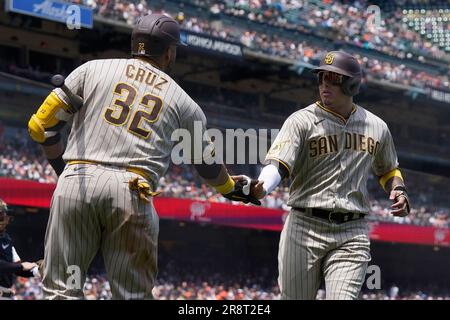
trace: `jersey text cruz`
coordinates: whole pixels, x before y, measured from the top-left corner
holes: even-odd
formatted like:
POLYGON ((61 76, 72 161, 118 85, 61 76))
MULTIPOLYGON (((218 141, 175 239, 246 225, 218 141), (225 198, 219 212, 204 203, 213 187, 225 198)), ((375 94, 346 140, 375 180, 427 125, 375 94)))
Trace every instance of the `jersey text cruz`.
POLYGON ((162 90, 164 85, 168 83, 168 80, 150 71, 151 70, 146 70, 141 68, 137 68, 133 64, 128 64, 126 68, 125 74, 127 78, 138 81, 152 87, 160 92, 162 90))

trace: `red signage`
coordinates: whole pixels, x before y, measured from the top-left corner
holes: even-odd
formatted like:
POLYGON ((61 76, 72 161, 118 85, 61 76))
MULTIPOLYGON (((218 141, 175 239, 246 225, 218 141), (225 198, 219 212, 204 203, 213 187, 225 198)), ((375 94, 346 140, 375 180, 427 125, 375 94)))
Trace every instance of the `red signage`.
MULTIPOLYGON (((287 213, 283 210, 263 208, 250 205, 246 205, 197 201, 188 199, 168 198, 159 196, 154 199, 154 205, 160 217, 159 218, 217 224, 245 228, 250 228, 275 231, 281 231, 287 213)), ((450 246, 450 228, 440 228, 377 222, 370 222, 370 238, 374 241, 381 241, 428 245, 450 246)), ((11 179, 0 179, 0 197, 11 205, 45 208, 49 208, 52 194, 55 188, 55 184, 44 184, 31 181, 26 181, 11 179)))

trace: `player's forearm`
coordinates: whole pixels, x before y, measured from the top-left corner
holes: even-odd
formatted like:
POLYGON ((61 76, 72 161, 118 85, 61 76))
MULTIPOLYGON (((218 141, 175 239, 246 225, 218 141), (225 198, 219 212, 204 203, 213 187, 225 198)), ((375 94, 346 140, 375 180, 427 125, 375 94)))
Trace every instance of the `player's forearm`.
POLYGON ((65 163, 62 157, 62 156, 64 152, 64 145, 62 141, 62 139, 61 138, 58 142, 52 145, 42 145, 42 148, 46 157, 47 157, 48 161, 58 176, 60 176, 64 169, 65 165, 65 163))
POLYGON ((27 271, 23 270, 23 266, 22 263, 18 262, 9 262, 2 260, 0 260, 0 274, 15 274, 16 276, 25 277, 32 277, 34 276, 32 271, 27 271))
POLYGON ((60 157, 61 157, 64 152, 64 144, 62 141, 62 139, 61 138, 58 142, 52 145, 42 145, 42 148, 47 159, 56 159, 60 157))
POLYGON ((261 172, 258 178, 258 181, 263 181, 264 196, 272 192, 278 185, 281 181, 282 180, 282 176, 280 174, 279 170, 275 165, 271 164, 265 166, 261 172))
POLYGON ((397 168, 396 168, 380 177, 379 181, 381 185, 386 192, 388 192, 397 186, 404 186, 403 178, 401 173, 399 169, 397 168))
POLYGON ((399 177, 395 176, 394 177, 389 180, 388 179, 387 185, 390 186, 390 190, 392 190, 397 187, 402 186, 400 187, 405 187, 404 181, 399 177))
POLYGON ((200 176, 204 179, 206 183, 213 187, 220 193, 224 194, 228 193, 232 190, 234 186, 234 182, 228 173, 226 167, 222 164, 208 164, 202 163, 204 164, 198 164, 194 165, 196 169, 200 176))
POLYGON ((258 199, 272 192, 284 178, 289 177, 290 174, 288 168, 284 165, 278 160, 274 158, 266 160, 266 165, 261 172, 257 180, 263 182, 263 187, 264 194, 258 194, 258 199))
POLYGON ((15 263, 9 262, 2 260, 0 260, 0 274, 15 274, 21 271, 22 269, 22 265, 19 263, 15 263))
POLYGON ((227 170, 224 165, 220 165, 220 169, 218 175, 214 178, 205 180, 207 183, 213 186, 222 185, 227 182, 230 178, 230 177, 227 170))

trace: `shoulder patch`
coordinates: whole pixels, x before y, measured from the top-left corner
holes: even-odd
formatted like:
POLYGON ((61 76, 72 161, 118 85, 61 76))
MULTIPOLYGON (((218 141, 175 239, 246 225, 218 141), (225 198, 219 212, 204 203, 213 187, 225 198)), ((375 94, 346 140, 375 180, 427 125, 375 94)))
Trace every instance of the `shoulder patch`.
POLYGON ((290 143, 291 143, 290 139, 282 141, 281 141, 271 147, 268 153, 268 155, 272 155, 278 152, 283 148, 285 144, 290 143))

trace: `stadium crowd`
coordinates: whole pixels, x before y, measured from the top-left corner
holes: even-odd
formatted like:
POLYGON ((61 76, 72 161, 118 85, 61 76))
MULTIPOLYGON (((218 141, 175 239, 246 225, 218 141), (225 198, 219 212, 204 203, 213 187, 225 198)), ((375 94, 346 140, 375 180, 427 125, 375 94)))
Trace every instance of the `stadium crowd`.
MULTIPOLYGON (((280 292, 277 283, 277 268, 272 259, 254 257, 249 261, 238 253, 230 260, 228 255, 217 254, 216 247, 205 246, 202 251, 193 256, 191 252, 185 251, 180 248, 166 247, 162 242, 158 261, 159 271, 153 291, 154 298, 160 300, 280 300, 280 292), (216 256, 215 263, 211 263, 211 256, 216 256)), ((434 285, 418 286, 408 283, 395 284, 382 282, 380 290, 372 290, 364 285, 359 299, 368 300, 437 300, 450 299, 450 293, 445 285, 434 285)), ((104 300, 111 299, 111 292, 110 285, 104 273, 103 265, 100 260, 94 259, 94 267, 90 270, 84 289, 86 299, 93 300, 104 300)), ((34 299, 43 299, 42 286, 38 278, 17 278, 14 288, 15 292, 15 299, 33 300, 34 299)), ((323 288, 317 293, 317 299, 326 299, 323 288)))
MULTIPOLYGON (((218 274, 208 277, 210 279, 205 281, 205 276, 200 276, 196 279, 186 280, 180 275, 172 275, 165 278, 159 275, 156 285, 153 290, 154 298, 158 300, 279 300, 280 296, 279 288, 274 280, 272 287, 264 288, 257 284, 258 278, 247 278, 245 282, 231 281, 222 277, 218 274)), ((360 296, 359 300, 450 300, 450 293, 431 293, 421 290, 402 290, 397 286, 391 285, 388 290, 375 290, 373 291, 363 290, 360 296)), ((18 278, 13 288, 15 292, 14 300, 38 300, 43 299, 42 286, 40 280, 33 278, 18 278)), ((101 275, 97 275, 88 277, 84 287, 85 299, 90 300, 111 300, 111 295, 110 286, 105 276, 101 275)), ((318 300, 325 300, 325 290, 319 289, 317 296, 318 300)))
MULTIPOLYGON (((406 217, 395 217, 390 214, 390 203, 373 176, 368 180, 368 189, 371 196, 371 212, 369 219, 403 224, 430 225, 438 227, 449 227, 448 207, 444 206, 449 202, 443 203, 444 208, 437 206, 432 195, 438 194, 439 187, 424 182, 426 178, 412 174, 407 176, 409 181, 414 184, 410 188, 410 197, 414 200, 410 215, 406 217)), ((56 183, 57 178, 38 146, 31 140, 25 130, 10 127, 6 128, 0 124, 0 177, 5 177, 38 181, 42 183, 56 183)), ((170 169, 160 180, 159 189, 164 197, 185 198, 196 200, 214 202, 230 202, 204 183, 192 167, 185 165, 181 166, 171 165, 170 169)), ((263 207, 280 209, 288 211, 287 201, 289 196, 288 184, 287 180, 273 192, 262 200, 263 207)), ((240 174, 242 169, 229 165, 230 174, 240 174)))
MULTIPOLYGON (((230 15, 242 17, 248 20, 261 22, 278 27, 311 33, 319 33, 323 30, 332 30, 333 40, 339 40, 355 44, 362 47, 375 49, 402 58, 408 58, 412 57, 411 51, 416 52, 421 56, 426 55, 441 59, 447 54, 437 46, 407 27, 403 19, 405 12, 400 5, 395 11, 383 12, 380 21, 381 25, 377 28, 374 23, 366 23, 373 19, 374 12, 367 9, 371 3, 364 0, 355 1, 350 3, 325 0, 321 1, 291 0, 272 1, 266 0, 188 0, 187 2, 209 10, 213 14, 224 13, 230 15)), ((107 18, 122 20, 130 24, 134 23, 136 18, 151 11, 147 3, 143 0, 72 0, 77 3, 82 3, 93 8, 96 13, 107 18)), ((442 16, 444 12, 431 9, 432 15, 442 16)))
MULTIPOLYGON (((189 2, 206 8, 210 8, 211 12, 223 12, 230 15, 239 16, 249 20, 270 24, 278 27, 297 30, 302 32, 323 34, 323 31, 331 31, 333 40, 351 43, 364 48, 375 49, 400 58, 411 58, 414 52, 416 57, 430 56, 434 58, 441 59, 446 56, 446 52, 411 29, 404 22, 404 16, 407 12, 400 6, 394 11, 382 12, 380 18, 380 27, 376 27, 374 21, 374 11, 368 10, 370 2, 362 0, 349 2, 331 1, 327 0, 321 1, 293 0, 272 1, 266 0, 247 1, 243 0, 190 0, 189 2)), ((429 15, 442 17, 444 12, 437 10, 430 10, 429 15)))
MULTIPOLYGON (((354 42, 362 47, 380 49, 384 52, 394 54, 400 58, 412 58, 411 49, 435 56, 443 57, 443 53, 435 46, 426 41, 413 31, 403 28, 401 22, 401 12, 397 12, 393 17, 385 21, 384 27, 378 32, 369 32, 365 29, 367 16, 366 11, 360 8, 367 8, 367 3, 363 1, 355 2, 351 5, 342 4, 337 2, 333 3, 329 10, 318 10, 317 6, 307 1, 292 1, 274 2, 270 5, 268 1, 217 1, 201 0, 203 5, 207 4, 212 12, 221 12, 226 8, 225 12, 241 15, 249 7, 251 19, 254 10, 266 12, 266 7, 270 7, 269 12, 284 12, 289 10, 272 8, 303 8, 298 12, 303 13, 296 20, 306 21, 310 28, 317 29, 318 24, 329 28, 342 37, 341 41, 348 42, 354 42)), ((244 30, 240 27, 213 23, 209 20, 194 16, 189 17, 183 12, 168 12, 155 7, 153 10, 175 17, 185 29, 200 33, 204 33, 239 43, 255 51, 308 63, 316 63, 328 49, 302 41, 295 41, 287 37, 280 37, 276 32, 268 33, 252 30, 244 30)), ((368 74, 378 79, 423 88, 430 86, 438 88, 450 88, 449 74, 433 74, 413 69, 404 65, 359 55, 357 56, 368 74)), ((72 0, 78 3, 83 3, 93 8, 95 13, 106 18, 122 21, 132 25, 139 16, 153 12, 145 0, 117 0, 113 1, 99 0, 72 0)), ((286 24, 284 19, 277 19, 277 26, 286 24)), ((423 60, 421 55, 418 60, 423 60)), ((264 18, 253 18, 259 20, 264 18)))
POLYGON ((28 136, 25 130, 8 130, 8 134, 5 135, 5 128, 0 121, 0 176, 13 178, 22 180, 24 179, 37 181, 43 183, 56 183, 56 177, 52 168, 40 149, 36 145, 28 136))

